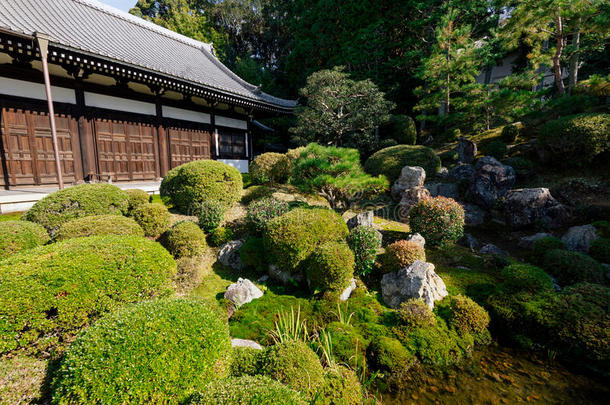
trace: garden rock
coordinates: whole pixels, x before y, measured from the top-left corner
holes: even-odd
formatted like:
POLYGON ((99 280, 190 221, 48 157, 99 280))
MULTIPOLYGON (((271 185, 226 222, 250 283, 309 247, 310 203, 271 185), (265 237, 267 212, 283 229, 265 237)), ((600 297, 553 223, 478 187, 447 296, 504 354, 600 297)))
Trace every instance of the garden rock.
POLYGON ((231 341, 232 347, 245 347, 254 349, 259 350, 263 350, 263 347, 258 343, 252 340, 244 339, 232 338, 231 341))
POLYGON ((448 198, 457 199, 459 193, 457 184, 451 183, 430 183, 426 185, 426 187, 432 197, 442 196, 448 198))
POLYGON ((402 198, 400 202, 397 207, 397 218, 403 222, 407 222, 409 213, 412 207, 420 201, 431 198, 430 191, 429 193, 428 189, 422 186, 419 186, 408 189, 403 192, 402 198))
POLYGON ((474 174, 474 168, 471 164, 459 163, 450 170, 448 177, 451 179, 458 181, 464 181, 471 182, 474 174))
POLYGON ((425 248, 425 245, 426 241, 424 237, 418 233, 414 233, 414 234, 408 236, 405 240, 411 242, 413 242, 419 245, 423 248, 425 248))
POLYGON ((422 167, 416 166, 406 166, 402 168, 400 176, 395 182, 392 186, 391 190, 391 194, 394 199, 398 201, 402 196, 404 191, 415 187, 419 187, 423 186, 426 176, 426 172, 422 167))
POLYGON ((477 153, 477 148, 476 143, 472 141, 462 137, 460 137, 458 141, 457 148, 456 146, 459 161, 465 163, 472 163, 474 160, 477 153))
POLYGON ((250 302, 263 296, 263 292, 255 285, 251 281, 247 279, 239 278, 237 282, 232 284, 228 286, 224 294, 224 298, 232 302, 236 307, 240 307, 245 304, 250 302))
POLYGON ((417 260, 413 264, 397 271, 385 274, 382 278, 381 282, 382 296, 385 303, 392 308, 398 308, 402 302, 412 298, 419 299, 423 299, 428 306, 432 309, 434 308, 434 301, 439 300, 448 295, 445 284, 441 278, 435 273, 433 264, 417 260))
POLYGON ((468 248, 471 252, 475 252, 479 245, 479 241, 472 235, 466 232, 463 236, 458 242, 461 245, 468 248))
POLYGON ((356 281, 355 279, 351 279, 350 284, 341 294, 339 298, 341 302, 342 301, 347 301, 351 295, 351 293, 355 290, 357 286, 356 281))
POLYGON ((465 213, 465 225, 471 227, 478 226, 484 223, 486 213, 480 208, 476 205, 472 204, 464 204, 463 206, 465 213))
POLYGON ((220 248, 218 258, 219 262, 225 266, 230 267, 237 270, 241 270, 243 268, 243 264, 241 260, 239 255, 239 251, 243 244, 243 242, 238 240, 234 240, 225 244, 220 248))
POLYGON ((586 253, 589 251, 590 246, 593 241, 599 238, 596 229, 593 225, 585 225, 581 226, 576 226, 569 228, 566 234, 561 239, 566 245, 568 250, 586 253))
POLYGON ((506 222, 512 229, 516 229, 533 225, 541 224, 549 228, 555 228, 560 226, 568 219, 569 213, 568 209, 562 204, 555 199, 547 188, 530 188, 526 189, 521 189, 511 190, 507 193, 504 206, 504 210, 506 222))
POLYGON ((499 198, 503 197, 513 186, 516 180, 516 174, 513 168, 503 164, 493 157, 486 156, 479 159, 474 168, 474 172, 473 181, 470 187, 470 191, 476 203, 484 208, 491 209, 499 198))
POLYGON ((373 227, 374 213, 373 211, 367 211, 358 214, 354 216, 347 221, 347 225, 350 230, 358 226, 366 226, 373 227))
POLYGON ((530 236, 526 236, 519 239, 518 246, 525 249, 533 249, 533 246, 536 241, 540 239, 553 236, 552 234, 543 232, 541 232, 530 236))
POLYGON ((506 257, 508 256, 507 252, 501 249, 495 245, 490 243, 489 243, 485 245, 479 250, 479 253, 497 256, 506 257))

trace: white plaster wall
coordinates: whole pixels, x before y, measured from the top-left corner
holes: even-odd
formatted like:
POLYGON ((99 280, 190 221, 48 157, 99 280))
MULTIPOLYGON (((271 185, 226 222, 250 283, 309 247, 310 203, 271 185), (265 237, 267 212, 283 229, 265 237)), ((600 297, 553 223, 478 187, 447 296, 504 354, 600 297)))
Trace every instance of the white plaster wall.
POLYGON ((156 108, 155 104, 134 100, 99 94, 97 93, 85 92, 85 106, 94 107, 127 112, 149 115, 156 115, 156 108))
POLYGON ((218 161, 219 161, 233 167, 237 168, 240 172, 241 173, 248 173, 249 160, 245 160, 223 159, 218 159, 218 161))
POLYGON ((195 122, 200 123, 204 123, 209 124, 211 121, 210 114, 189 110, 181 109, 164 105, 162 108, 162 113, 163 117, 195 122))
MULTIPOLYGON (((0 77, 0 94, 10 95, 27 98, 41 100, 46 100, 45 86, 42 84, 2 77, 0 77)), ((58 102, 74 104, 76 103, 75 93, 73 89, 51 86, 52 95, 55 102, 58 102)))
POLYGON ((215 125, 227 127, 247 130, 247 121, 217 115, 216 117, 215 115, 215 125))

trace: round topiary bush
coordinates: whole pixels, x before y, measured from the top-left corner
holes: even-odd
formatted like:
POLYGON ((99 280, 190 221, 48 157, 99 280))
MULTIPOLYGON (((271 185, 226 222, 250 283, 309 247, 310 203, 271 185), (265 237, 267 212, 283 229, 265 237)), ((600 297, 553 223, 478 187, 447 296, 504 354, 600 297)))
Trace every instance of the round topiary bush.
POLYGON ((450 304, 451 308, 450 325, 462 334, 467 333, 481 334, 485 332, 490 321, 489 315, 485 309, 468 297, 461 295, 451 296, 450 304))
POLYGON ((515 141, 519 135, 520 134, 520 130, 518 126, 514 124, 510 124, 503 127, 500 137, 501 140, 506 143, 509 144, 515 141))
POLYGON ((549 275, 541 269, 535 266, 527 264, 511 264, 503 269, 501 274, 503 279, 502 288, 507 292, 516 293, 522 291, 528 291, 532 293, 536 293, 546 291, 554 291, 554 286, 553 281, 549 275))
POLYGON ((346 243, 330 241, 323 244, 316 249, 308 259, 306 272, 308 281, 310 286, 313 290, 324 291, 341 292, 349 286, 354 274, 354 254, 346 243))
POLYGON ((233 347, 233 351, 231 365, 231 376, 238 377, 248 375, 252 376, 258 374, 259 370, 261 357, 264 352, 263 350, 250 347, 238 347, 233 347))
POLYGON ((197 256, 203 253, 207 246, 206 237, 203 231, 193 221, 180 221, 167 230, 163 238, 163 244, 175 258, 186 257, 192 257, 197 256))
POLYGON ((556 163, 567 166, 581 166, 585 163, 591 162, 594 157, 610 149, 610 114, 604 113, 587 113, 566 116, 546 123, 541 129, 538 139, 542 146, 549 151, 556 163))
POLYGON ((168 210, 167 207, 162 204, 156 203, 147 203, 136 208, 133 213, 133 218, 140 226, 144 231, 146 237, 156 238, 158 237, 169 228, 171 221, 171 215, 168 210))
POLYGON ((589 255, 596 260, 602 263, 610 264, 610 238, 599 238, 592 242, 589 251, 589 255))
POLYGON ((495 140, 491 142, 484 147, 483 151, 486 155, 491 156, 499 160, 504 158, 508 152, 508 148, 505 142, 495 140))
POLYGON ((392 139, 384 139, 380 141, 378 145, 378 148, 381 149, 392 147, 398 145, 398 143, 396 140, 392 139))
POLYGON ((130 235, 144 237, 144 230, 139 226, 137 222, 130 218, 118 215, 97 215, 78 218, 67 222, 61 225, 55 237, 59 241, 79 237, 83 237, 100 235, 111 235, 128 236, 130 235))
POLYGON ((210 232, 217 228, 224 220, 224 216, 226 208, 223 204, 218 201, 212 200, 206 200, 197 205, 193 212, 198 218, 200 227, 206 232, 210 232))
POLYGON ((151 196, 143 190, 137 189, 129 189, 124 191, 128 197, 128 207, 127 214, 130 215, 137 208, 147 203, 151 202, 151 196))
POLYGON ((433 150, 427 147, 419 145, 399 145, 379 150, 367 159, 364 167, 367 172, 375 176, 380 175, 385 175, 391 184, 399 178, 401 170, 405 166, 420 166, 424 168, 428 177, 432 177, 440 171, 441 165, 440 158, 435 154, 433 150))
POLYGON ((316 403, 327 405, 341 404, 346 405, 359 405, 363 403, 362 387, 354 371, 343 366, 336 365, 325 370, 324 383, 319 399, 316 403))
POLYGON ((401 324, 411 329, 413 328, 433 326, 436 322, 436 317, 432 311, 422 299, 409 299, 401 304, 397 311, 401 324))
POLYGON ((45 228, 38 224, 26 221, 2 221, 0 224, 0 260, 8 257, 21 251, 33 248, 48 242, 50 238, 45 228))
POLYGON ((129 306, 107 315, 82 332, 71 345, 64 357, 53 382, 53 403, 183 403, 198 389, 215 380, 228 376, 230 368, 231 344, 226 323, 221 320, 217 313, 201 302, 181 299, 166 299, 144 302, 129 306))
POLYGON ((354 253, 355 263, 355 274, 362 276, 369 274, 372 271, 376 261, 377 254, 382 242, 381 234, 372 227, 359 225, 351 230, 347 238, 347 243, 354 253))
POLYGON ((602 283, 604 278, 604 274, 602 266, 594 259, 581 253, 564 250, 556 249, 547 252, 544 256, 543 262, 543 266, 546 271, 555 277, 560 285, 565 286, 581 282, 602 283))
POLYGON ((229 208, 240 199, 243 186, 242 177, 238 170, 222 162, 213 160, 200 160, 187 163, 172 169, 163 179, 160 189, 161 196, 169 199, 175 208, 184 213, 190 213, 200 204, 204 201, 219 201, 225 208, 229 208))
POLYGON ((268 221, 289 211, 290 208, 287 202, 270 197, 265 197, 252 202, 247 208, 247 219, 252 229, 256 232, 263 232, 268 221))
POLYGON ((367 350, 368 364, 375 370, 392 375, 404 375, 416 361, 416 357, 403 346, 400 341, 394 338, 385 336, 381 336, 372 341, 367 350))
POLYGON ((200 392, 194 395, 189 404, 194 405, 277 405, 283 404, 290 405, 307 405, 309 402, 303 399, 301 395, 296 391, 266 376, 242 376, 244 377, 233 378, 212 382, 200 392))
POLYGON ((77 218, 95 215, 114 214, 121 215, 127 213, 128 207, 128 198, 126 193, 116 186, 108 184, 84 184, 57 191, 48 195, 34 204, 26 213, 23 219, 37 223, 45 227, 53 238, 61 224, 77 218))
POLYGON ((287 341, 274 345, 267 349, 261 359, 261 373, 274 379, 301 393, 309 399, 313 398, 321 388, 324 382, 324 371, 318 357, 312 349, 304 343, 300 341, 287 341))
POLYGON ((285 214, 270 220, 263 235, 265 250, 269 253, 271 261, 277 264, 283 271, 295 272, 301 264, 306 259, 321 245, 326 242, 344 240, 348 234, 348 228, 341 216, 331 210, 319 208, 309 209, 305 208, 293 209, 285 214))
POLYGON ((386 251, 381 260, 384 273, 395 271, 411 265, 415 260, 426 261, 425 249, 417 243, 411 241, 399 240, 387 246, 386 251))
POLYGON ((240 258, 244 266, 252 268, 258 271, 259 273, 263 273, 267 271, 267 263, 268 265, 262 238, 253 237, 249 237, 245 243, 241 247, 239 252, 240 258))
POLYGON ((0 353, 35 344, 41 347, 52 346, 61 341, 69 341, 68 337, 100 315, 126 303, 139 301, 144 298, 169 295, 172 291, 171 279, 176 270, 176 265, 170 254, 161 245, 141 237, 94 236, 86 238, 78 238, 36 248, 13 256, 0 263, 0 334, 0 353))
POLYGON ((227 227, 219 227, 210 232, 209 237, 209 241, 212 246, 219 247, 235 239, 235 235, 232 229, 227 227))
POLYGON ((414 120, 410 117, 405 115, 392 115, 389 121, 381 126, 380 127, 380 136, 386 140, 392 139, 398 144, 415 145, 417 138, 417 132, 414 120))
POLYGON ((290 164, 290 159, 284 154, 270 152, 268 153, 264 153, 256 157, 249 165, 249 171, 253 184, 282 183, 288 179, 290 164))
POLYGON ((465 218, 465 213, 463 207, 453 199, 440 196, 434 198, 426 199, 419 202, 413 207, 409 213, 409 222, 412 232, 420 233, 431 246, 441 246, 449 243, 453 243, 462 237, 464 228, 465 218))

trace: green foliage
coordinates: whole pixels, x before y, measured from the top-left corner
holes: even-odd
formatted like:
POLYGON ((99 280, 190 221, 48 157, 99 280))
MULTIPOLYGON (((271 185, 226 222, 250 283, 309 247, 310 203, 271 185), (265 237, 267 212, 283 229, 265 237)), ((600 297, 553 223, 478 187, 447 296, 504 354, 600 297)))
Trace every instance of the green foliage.
POLYGON ((163 244, 175 258, 188 257, 192 257, 200 255, 204 252, 207 246, 205 235, 204 233, 194 222, 185 220, 177 223, 167 230, 163 238, 163 244))
POLYGON ((534 163, 530 160, 520 157, 510 157, 504 161, 505 164, 513 167, 518 177, 522 179, 527 179, 527 177, 534 173, 534 163))
POLYGON ((382 125, 379 130, 380 132, 380 136, 385 139, 392 139, 398 144, 415 145, 417 138, 417 132, 414 120, 410 117, 405 115, 392 115, 388 122, 382 125))
POLYGON ((380 141, 378 145, 378 149, 384 149, 390 147, 392 147, 398 145, 398 143, 393 139, 384 139, 380 141))
POLYGON ((602 221, 597 221, 592 223, 592 225, 596 228, 597 232, 601 237, 606 238, 610 238, 610 221, 600 220, 602 221))
POLYGON ((415 260, 426 261, 426 257, 424 248, 415 242, 403 240, 399 240, 387 246, 385 253, 382 257, 381 261, 382 267, 384 273, 395 271, 411 265, 415 260))
POLYGON ((199 225, 204 231, 209 232, 217 228, 223 222, 226 208, 221 202, 214 200, 205 200, 198 204, 193 210, 198 218, 199 225))
POLYGON ((261 185, 268 183, 284 183, 288 178, 290 166, 290 159, 284 154, 270 152, 268 153, 264 153, 256 157, 249 165, 249 172, 253 183, 261 185))
POLYGON ((333 209, 348 209, 351 204, 363 198, 375 195, 387 189, 389 184, 382 176, 374 177, 364 173, 360 163, 360 156, 357 150, 353 149, 333 147, 326 147, 313 143, 308 145, 294 161, 291 182, 301 190, 305 192, 316 192, 323 196, 330 204, 333 209))
POLYGON ((436 318, 434 314, 424 301, 421 299, 409 299, 401 304, 397 311, 400 323, 409 329, 434 326, 436 323, 436 318))
POLYGON ((516 140, 520 133, 520 130, 518 126, 514 124, 512 124, 504 126, 501 132, 500 138, 504 143, 509 144, 510 144, 516 140))
POLYGON ((541 264, 546 253, 551 250, 558 249, 566 249, 567 247, 564 242, 560 239, 552 236, 547 236, 534 241, 533 246, 532 257, 536 263, 541 264))
POLYGON ((502 269, 502 275, 503 281, 502 286, 504 291, 516 293, 522 291, 527 291, 533 293, 548 291, 554 291, 554 286, 551 277, 540 268, 527 264, 512 264, 502 269))
POLYGON ((347 244, 343 242, 337 242, 332 241, 324 243, 320 246, 312 253, 307 261, 306 272, 310 288, 316 291, 322 291, 341 292, 348 287, 351 280, 354 274, 354 255, 347 244))
POLYGON ((85 238, 78 238, 36 248, 13 256, 0 263, 0 317, 3 321, 0 325, 0 353, 36 344, 41 347, 52 346, 64 340, 102 314, 114 309, 124 303, 134 302, 149 297, 165 296, 171 293, 171 278, 175 273, 176 265, 169 253, 158 244, 140 237, 96 236, 85 238))
POLYGON ((61 224, 76 218, 93 215, 114 214, 120 215, 126 213, 128 208, 128 201, 127 194, 117 187, 109 184, 84 184, 57 191, 48 195, 34 204, 24 215, 23 219, 40 224, 45 227, 53 238, 61 224))
POLYGON ((434 198, 423 200, 419 202, 413 207, 409 213, 409 222, 412 232, 420 233, 431 246, 440 246, 455 242, 462 237, 465 220, 465 213, 463 207, 453 199, 440 196, 434 198))
POLYGON ((223 245, 226 243, 235 239, 234 233, 232 229, 227 227, 219 227, 211 231, 209 235, 209 240, 211 245, 218 247, 223 245))
POLYGON ((340 216, 331 210, 318 208, 310 209, 298 208, 278 217, 274 218, 268 222, 263 238, 265 249, 269 254, 271 261, 277 264, 281 269, 291 272, 297 271, 302 262, 306 260, 319 246, 330 241, 341 241, 345 239, 348 233, 348 227, 340 216))
POLYGON ((145 236, 154 238, 158 237, 169 228, 171 221, 171 215, 165 205, 157 203, 146 203, 136 208, 132 214, 133 218, 140 226, 144 231, 145 236))
POLYGON ((544 269, 552 275, 556 277, 559 284, 563 286, 571 285, 580 282, 586 282, 601 283, 604 278, 604 274, 602 266, 595 260, 588 256, 581 253, 564 250, 556 249, 548 251, 544 256, 543 263, 544 269))
POLYGON ((245 243, 241 247, 239 252, 240 258, 244 266, 252 268, 261 274, 267 272, 267 259, 262 238, 254 237, 249 237, 245 243))
POLYGON ((403 375, 414 364, 416 360, 415 356, 404 347, 399 340, 391 337, 381 336, 372 341, 367 350, 368 362, 373 369, 386 373, 399 375, 403 375))
POLYGON ((193 405, 276 405, 282 404, 291 405, 306 405, 307 403, 298 392, 266 376, 242 376, 244 377, 233 378, 212 382, 200 392, 194 395, 189 403, 193 405))
POLYGON ((114 235, 127 236, 131 235, 144 237, 144 231, 136 221, 130 218, 118 215, 97 215, 78 218, 64 223, 60 227, 54 239, 58 241, 72 238, 101 235, 114 235))
POLYGON ((486 332, 490 319, 489 315, 485 309, 468 297, 461 295, 451 296, 450 302, 451 310, 450 325, 462 334, 473 334, 478 335, 486 332))
POLYGON ((38 224, 25 221, 10 221, 0 221, 0 260, 8 257, 21 251, 33 248, 46 243, 49 241, 49 236, 45 228, 38 224))
POLYGON ((327 405, 341 404, 344 405, 359 405, 363 403, 363 398, 362 387, 355 373, 351 369, 341 366, 335 366, 325 370, 324 381, 321 392, 320 398, 316 403, 327 405))
POLYGON ((375 176, 381 175, 385 175, 391 184, 398 179, 403 166, 420 166, 424 168, 428 177, 432 177, 440 171, 441 165, 440 158, 435 154, 433 150, 427 147, 419 145, 400 145, 380 150, 376 152, 366 160, 364 167, 367 172, 375 176))
POLYGON ((247 205, 256 200, 262 198, 269 197, 276 191, 273 187, 265 185, 253 185, 244 190, 244 194, 241 199, 241 203, 247 205))
POLYGON ((364 365, 366 361, 366 346, 367 342, 355 327, 349 324, 337 322, 333 322, 325 326, 325 331, 328 333, 332 347, 332 353, 337 363, 347 365, 353 369, 357 369, 357 365, 364 365))
POLYGON ((349 234, 347 238, 347 243, 354 253, 355 265, 355 273, 361 277, 370 273, 375 265, 378 250, 381 246, 381 235, 372 227, 360 225, 350 230, 349 234))
POLYGON ((234 347, 231 362, 231 376, 238 377, 249 375, 250 377, 258 374, 260 366, 260 359, 264 351, 259 349, 255 349, 250 347, 234 347))
POLYGON ((128 200, 127 213, 129 216, 135 209, 144 204, 151 202, 151 196, 146 192, 142 190, 138 189, 129 189, 124 191, 126 192, 128 200))
POLYGON ((589 255, 593 258, 601 263, 610 263, 610 238, 599 238, 592 242, 589 251, 589 255))
POLYGON ((261 359, 261 373, 270 377, 275 380, 280 382, 297 391, 310 399, 321 389, 324 383, 324 371, 320 362, 317 356, 305 343, 298 341, 288 341, 274 345, 267 349, 261 359))
POLYGON ((205 201, 216 201, 220 203, 226 208, 233 206, 241 197, 243 185, 242 177, 238 170, 219 161, 211 160, 200 160, 187 163, 170 170, 163 179, 160 188, 160 194, 171 202, 175 208, 184 213, 190 213, 197 209, 199 205, 205 201))
POLYGON ((247 206, 247 218, 250 225, 254 231, 259 233, 263 232, 268 221, 289 211, 289 205, 287 202, 270 197, 265 197, 254 201, 247 206))
POLYGON ((610 114, 602 113, 594 113, 590 114, 580 114, 563 117, 545 124, 540 130, 539 141, 544 148, 550 152, 555 163, 562 165, 580 166, 591 162, 594 157, 610 149, 610 114))
POLYGON ((53 382, 53 402, 58 404, 79 403, 119 403, 152 404, 181 403, 189 398, 195 390, 212 381, 228 376, 230 368, 231 344, 227 326, 211 308, 201 302, 179 299, 147 301, 126 307, 102 318, 80 334, 67 351, 53 382))
POLYGON ((503 142, 495 140, 491 142, 485 146, 483 151, 486 155, 491 156, 499 160, 501 160, 505 157, 508 152, 507 144, 503 142))

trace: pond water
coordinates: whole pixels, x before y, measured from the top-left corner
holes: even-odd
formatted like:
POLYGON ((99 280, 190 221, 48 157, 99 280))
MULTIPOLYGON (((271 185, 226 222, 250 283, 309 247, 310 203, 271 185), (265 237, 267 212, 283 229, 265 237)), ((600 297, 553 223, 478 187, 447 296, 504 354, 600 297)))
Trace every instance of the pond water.
POLYGON ((415 373, 406 390, 397 396, 383 395, 383 403, 400 405, 415 404, 509 404, 521 403, 544 404, 610 404, 610 385, 583 375, 572 372, 556 362, 545 361, 528 353, 511 349, 495 346, 476 352, 470 361, 458 367, 443 371, 415 373))

